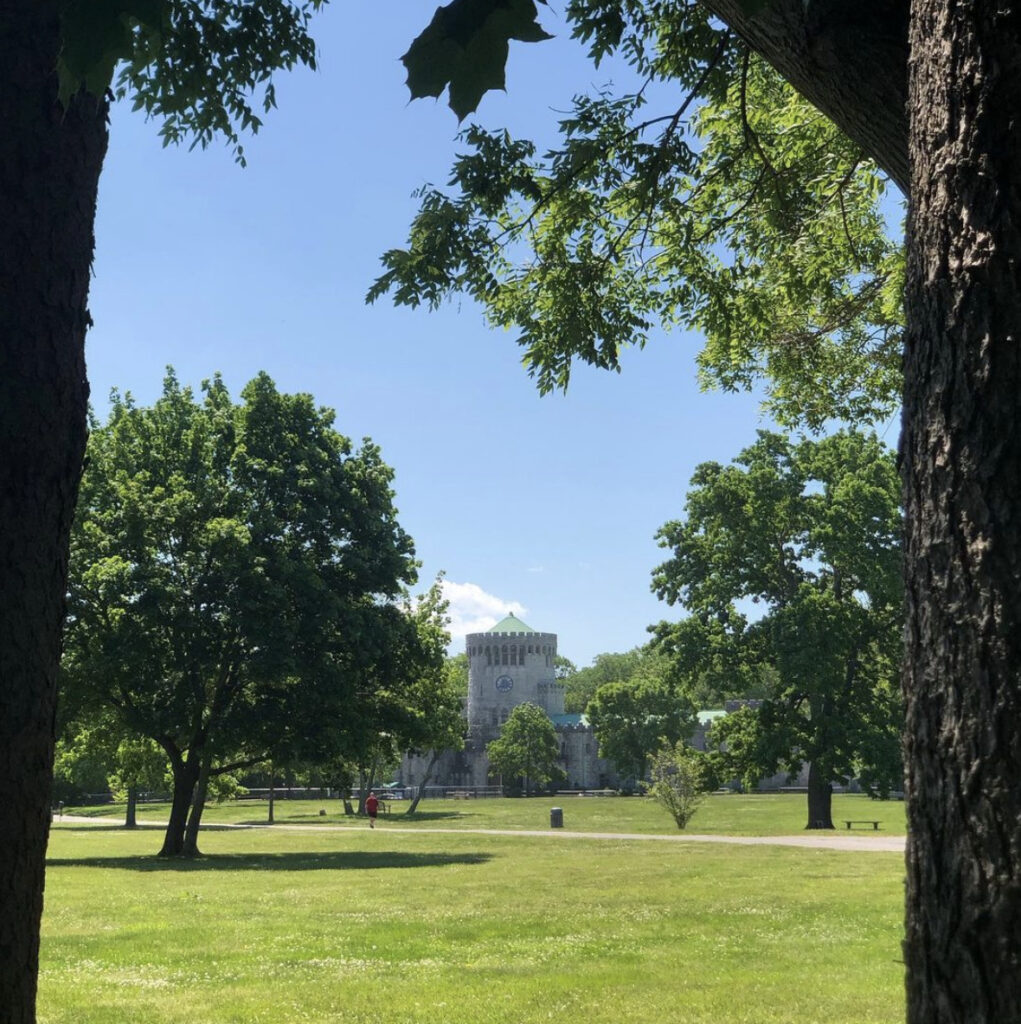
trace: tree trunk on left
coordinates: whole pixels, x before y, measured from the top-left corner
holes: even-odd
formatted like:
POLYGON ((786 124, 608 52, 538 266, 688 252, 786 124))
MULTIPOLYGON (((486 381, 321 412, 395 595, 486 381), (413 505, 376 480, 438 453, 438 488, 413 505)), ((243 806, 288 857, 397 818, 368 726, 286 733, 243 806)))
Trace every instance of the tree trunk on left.
POLYGON ((45 855, 50 818, 57 671, 66 587, 69 532, 77 495, 86 437, 87 387, 83 355, 97 185, 107 139, 105 102, 80 93, 65 111, 57 102, 56 60, 60 44, 57 0, 6 0, 0 7, 0 388, 0 709, 0 802, 5 820, 0 848, 0 1019, 6 1024, 30 1024, 34 1021, 45 855))

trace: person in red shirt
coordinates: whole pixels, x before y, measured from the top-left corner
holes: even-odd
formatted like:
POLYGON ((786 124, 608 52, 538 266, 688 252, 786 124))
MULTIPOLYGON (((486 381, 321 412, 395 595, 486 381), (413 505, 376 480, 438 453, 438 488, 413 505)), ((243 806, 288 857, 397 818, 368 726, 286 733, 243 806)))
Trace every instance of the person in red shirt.
POLYGON ((369 819, 370 828, 374 828, 378 811, 378 800, 373 791, 370 792, 365 802, 365 809, 369 819))

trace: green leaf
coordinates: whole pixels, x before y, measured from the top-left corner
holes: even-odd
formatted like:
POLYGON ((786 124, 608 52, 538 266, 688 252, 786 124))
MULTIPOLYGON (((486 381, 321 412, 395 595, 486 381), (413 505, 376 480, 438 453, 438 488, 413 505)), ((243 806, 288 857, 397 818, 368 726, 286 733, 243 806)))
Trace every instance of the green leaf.
POLYGON ((476 109, 486 91, 504 88, 506 60, 511 39, 534 43, 552 37, 538 24, 535 0, 454 0, 448 6, 438 8, 430 24, 413 42, 402 60, 407 72, 407 84, 413 98, 438 97, 449 87, 449 105, 461 120, 476 109))
POLYGON ((123 18, 123 4, 118 0, 72 0, 62 8, 61 23, 63 44, 58 66, 60 97, 65 104, 73 93, 83 86, 94 95, 101 95, 111 84, 114 68, 119 58, 129 51, 131 43, 130 28, 123 18))
POLYGON ((62 48, 58 64, 60 100, 65 104, 73 93, 83 86, 93 95, 100 95, 110 87, 117 62, 130 58, 134 45, 134 29, 141 26, 150 35, 158 35, 167 23, 169 16, 168 0, 66 0, 61 9, 62 48))

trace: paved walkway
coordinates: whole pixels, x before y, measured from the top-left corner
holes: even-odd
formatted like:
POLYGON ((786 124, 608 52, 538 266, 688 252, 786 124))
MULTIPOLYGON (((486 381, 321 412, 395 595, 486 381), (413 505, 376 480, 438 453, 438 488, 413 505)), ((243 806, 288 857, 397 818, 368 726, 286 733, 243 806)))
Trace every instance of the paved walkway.
MULTIPOLYGON (((463 834, 534 837, 555 840, 579 839, 621 841, 643 841, 677 843, 707 843, 755 846, 779 846, 854 852, 904 853, 905 836, 807 831, 803 834, 784 836, 738 836, 685 833, 671 834, 585 832, 556 829, 537 830, 468 828, 410 827, 391 824, 384 818, 377 821, 377 830, 410 834, 463 834)), ((256 829, 269 828, 296 831, 337 831, 342 826, 286 823, 272 824, 235 824, 208 822, 202 827, 213 829, 256 829)), ((56 819, 54 823, 66 822, 81 824, 109 825, 116 824, 109 819, 65 815, 56 819)), ((165 823, 140 822, 140 827, 165 828, 165 823)))

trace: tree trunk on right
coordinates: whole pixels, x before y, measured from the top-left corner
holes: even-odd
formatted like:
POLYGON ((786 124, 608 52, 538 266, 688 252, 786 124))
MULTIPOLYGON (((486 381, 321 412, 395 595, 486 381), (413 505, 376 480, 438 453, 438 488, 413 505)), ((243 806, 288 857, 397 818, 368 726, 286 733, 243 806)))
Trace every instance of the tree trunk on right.
POLYGON ((902 456, 907 520, 907 619, 904 681, 907 713, 908 878, 905 952, 909 1024, 1017 1024, 1021 1017, 1021 269, 1021 12, 1006 0, 951 4, 941 0, 917 0, 912 4, 910 101, 912 180, 908 237, 907 338, 902 456))

